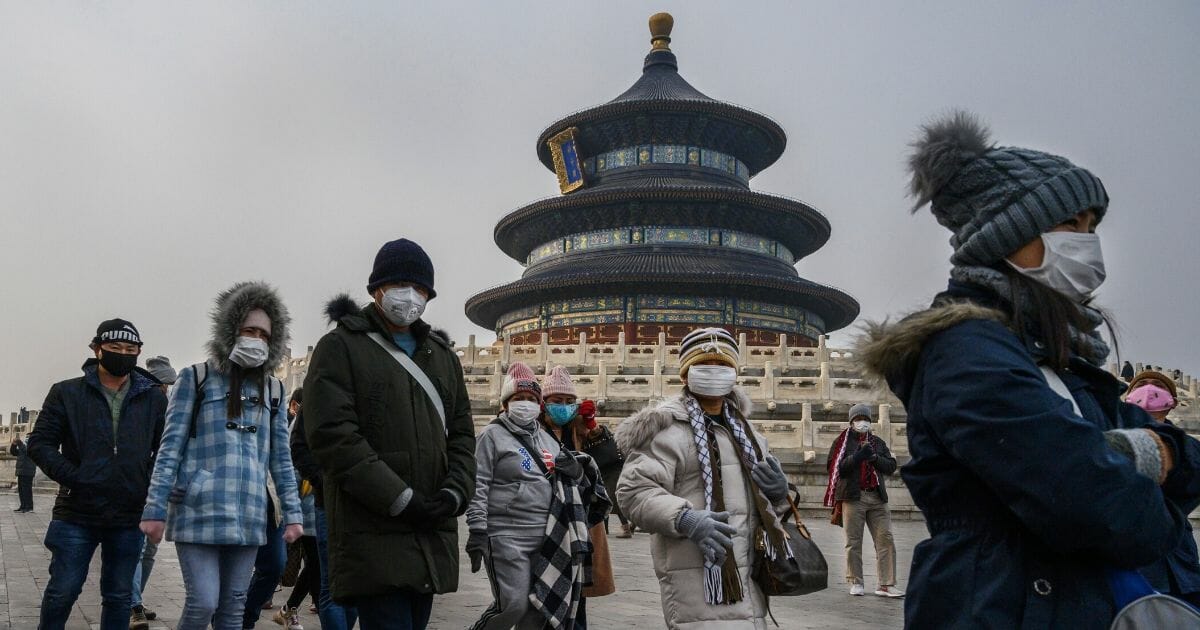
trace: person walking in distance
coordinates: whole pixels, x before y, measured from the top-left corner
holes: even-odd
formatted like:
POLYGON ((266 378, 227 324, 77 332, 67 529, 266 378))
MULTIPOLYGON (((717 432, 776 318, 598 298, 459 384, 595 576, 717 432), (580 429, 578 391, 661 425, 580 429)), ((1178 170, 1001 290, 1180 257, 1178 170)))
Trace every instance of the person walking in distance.
MULTIPOLYGON (((150 541, 148 537, 144 537, 143 549, 133 577, 130 624, 130 630, 141 630, 148 626, 148 621, 155 620, 157 616, 154 611, 144 606, 143 595, 155 562, 158 544, 150 541)), ((170 388, 177 381, 177 373, 166 356, 155 356, 146 360, 146 370, 159 381, 162 392, 169 397, 170 388)))
POLYGON ((44 541, 51 554, 50 578, 43 592, 39 630, 62 630, 83 587, 96 546, 101 547, 101 630, 114 630, 128 628, 131 611, 132 577, 142 549, 142 536, 137 524, 144 505, 154 457, 163 433, 167 400, 154 376, 136 366, 143 342, 135 326, 124 319, 113 319, 100 323, 90 347, 95 356, 83 364, 83 376, 52 385, 28 442, 29 456, 47 476, 61 485, 44 541))
POLYGON ((177 630, 198 630, 212 625, 219 630, 240 630, 255 559, 269 532, 267 500, 269 490, 277 496, 284 540, 296 541, 303 533, 301 508, 289 450, 284 385, 271 374, 286 355, 290 317, 276 290, 261 282, 241 282, 218 294, 212 314, 212 336, 207 345, 209 357, 205 362, 182 368, 173 390, 163 442, 156 463, 140 529, 156 544, 164 537, 174 541, 184 582, 185 599, 177 630))
POLYGON ((26 443, 18 436, 14 436, 10 444, 9 454, 16 458, 15 467, 15 474, 17 478, 19 505, 14 511, 20 513, 33 512, 33 495, 32 490, 36 467, 29 455, 26 443))
POLYGON ((374 300, 361 308, 348 296, 339 296, 325 310, 337 327, 317 342, 305 380, 304 428, 310 449, 322 471, 328 525, 332 598, 356 607, 362 630, 426 628, 431 614, 434 594, 454 592, 458 587, 458 541, 456 517, 463 513, 474 491, 475 439, 470 402, 460 361, 448 342, 433 333, 422 317, 427 301, 436 298, 433 265, 423 248, 404 238, 384 244, 377 254, 366 288, 374 300))
POLYGON ((875 595, 894 598, 903 597, 904 593, 896 588, 896 550, 891 528, 885 478, 896 471, 897 463, 884 441, 871 432, 871 411, 868 405, 860 403, 852 406, 849 412, 849 425, 833 443, 827 461, 829 480, 826 492, 826 505, 835 508, 835 523, 839 514, 845 533, 847 561, 846 578, 851 585, 850 595, 864 595, 862 552, 864 524, 869 530, 875 547, 879 585, 875 595))

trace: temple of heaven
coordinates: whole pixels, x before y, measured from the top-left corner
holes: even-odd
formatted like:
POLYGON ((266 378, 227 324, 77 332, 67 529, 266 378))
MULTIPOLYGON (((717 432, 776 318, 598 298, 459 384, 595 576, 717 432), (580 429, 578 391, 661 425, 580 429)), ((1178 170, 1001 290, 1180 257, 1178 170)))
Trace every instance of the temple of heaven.
POLYGON ((751 345, 776 345, 784 335, 789 346, 814 346, 819 335, 847 326, 860 312, 857 301, 841 291, 801 278, 793 265, 828 242, 831 224, 819 212, 800 201, 750 190, 749 179, 775 162, 785 149, 786 137, 780 125, 759 113, 705 96, 679 76, 676 55, 669 49, 672 17, 661 12, 650 19, 652 45, 639 80, 614 100, 564 117, 543 130, 537 141, 538 157, 557 174, 562 195, 523 206, 501 219, 494 231, 496 245, 527 268, 519 280, 475 294, 466 304, 466 314, 475 323, 516 344, 538 343, 545 334, 551 344, 576 343, 584 332, 589 342, 616 342, 621 331, 630 344, 657 343, 660 332, 674 342, 696 326, 721 326, 736 334, 745 333, 751 345))

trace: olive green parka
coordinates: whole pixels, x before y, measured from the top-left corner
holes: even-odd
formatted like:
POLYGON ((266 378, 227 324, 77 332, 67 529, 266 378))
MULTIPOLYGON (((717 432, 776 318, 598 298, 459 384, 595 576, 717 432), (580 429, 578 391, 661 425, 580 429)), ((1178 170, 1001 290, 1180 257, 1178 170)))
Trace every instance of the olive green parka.
POLYGON ((324 498, 329 534, 330 587, 333 598, 339 601, 402 590, 424 593, 447 593, 457 590, 459 553, 456 517, 418 527, 389 512, 399 496, 410 487, 417 496, 429 497, 446 487, 462 498, 459 515, 474 494, 475 438, 469 400, 459 358, 446 342, 419 319, 409 328, 418 343, 412 359, 428 376, 440 394, 446 417, 445 428, 428 394, 391 356, 367 335, 375 331, 391 342, 392 336, 373 303, 360 308, 346 296, 338 296, 325 310, 337 327, 318 341, 304 383, 305 430, 311 450, 324 475, 324 498))

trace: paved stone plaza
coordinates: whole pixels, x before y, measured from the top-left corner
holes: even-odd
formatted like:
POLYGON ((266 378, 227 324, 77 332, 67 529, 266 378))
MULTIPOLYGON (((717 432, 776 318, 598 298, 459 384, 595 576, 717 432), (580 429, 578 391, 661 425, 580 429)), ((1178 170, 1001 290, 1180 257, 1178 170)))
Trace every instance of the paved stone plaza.
MULTIPOLYGON (((48 578, 49 554, 42 543, 54 497, 43 495, 35 496, 36 512, 15 515, 16 495, 0 494, 0 563, 5 578, 0 586, 0 628, 23 630, 36 628, 41 591, 48 578)), ((887 600, 873 596, 851 598, 841 584, 844 558, 841 530, 813 517, 808 523, 831 566, 831 589, 802 598, 776 598, 772 607, 782 629, 830 628, 901 628, 903 600, 887 600)), ((662 628, 658 589, 649 560, 649 536, 641 532, 630 540, 614 539, 610 541, 619 592, 613 595, 589 601, 589 619, 592 628, 662 628)), ((151 628, 174 628, 185 597, 173 544, 162 545, 144 600, 160 615, 151 628)), ((459 592, 436 599, 431 629, 465 629, 491 601, 488 583, 482 571, 477 574, 463 573, 459 592)), ((99 582, 99 552, 68 628, 75 630, 98 628, 100 605, 99 582)), ((926 534, 923 523, 899 521, 893 523, 899 552, 900 587, 905 589, 912 547, 926 534)), ((868 589, 875 588, 874 554, 870 549, 864 551, 868 589)), ((304 603, 302 619, 307 630, 321 627, 315 615, 308 614, 304 603)), ((270 621, 271 612, 265 611, 257 629, 280 628, 270 621)), ((276 603, 283 604, 288 590, 276 594, 276 603)), ((469 568, 465 553, 461 563, 469 568)))

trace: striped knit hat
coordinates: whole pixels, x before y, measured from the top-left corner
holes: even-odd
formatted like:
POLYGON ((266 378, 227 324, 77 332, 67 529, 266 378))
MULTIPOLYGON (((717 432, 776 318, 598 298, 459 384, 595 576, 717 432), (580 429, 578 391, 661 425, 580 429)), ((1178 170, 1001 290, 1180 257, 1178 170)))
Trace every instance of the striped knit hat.
POLYGON ((503 380, 500 399, 501 404, 505 404, 515 394, 521 392, 528 392, 533 394, 537 397, 538 401, 542 401, 542 393, 533 371, 529 366, 521 362, 514 362, 510 366, 503 380))
POLYGON ((916 142, 908 163, 912 174, 911 193, 917 200, 913 212, 929 202, 936 221, 953 232, 950 242, 954 250, 951 262, 959 266, 991 266, 1057 225, 1086 210, 1093 209, 1099 222, 1105 214, 1109 199, 1100 178, 1062 157, 1034 150, 1014 147, 998 147, 991 143, 988 130, 976 117, 966 112, 958 111, 923 127, 923 136, 916 142))
POLYGON ((685 378, 690 367, 704 361, 717 360, 737 369, 740 360, 737 342, 729 332, 721 328, 699 328, 685 336, 680 345, 680 376, 685 378))

